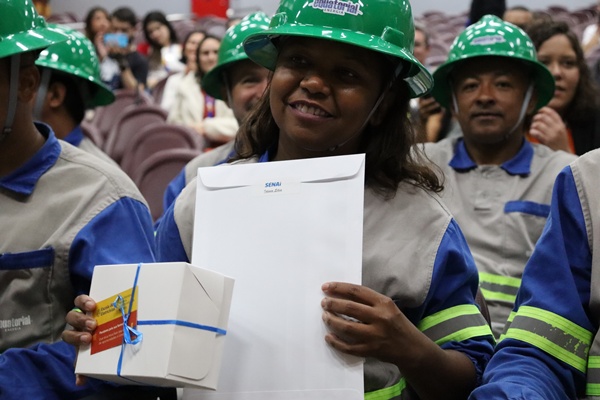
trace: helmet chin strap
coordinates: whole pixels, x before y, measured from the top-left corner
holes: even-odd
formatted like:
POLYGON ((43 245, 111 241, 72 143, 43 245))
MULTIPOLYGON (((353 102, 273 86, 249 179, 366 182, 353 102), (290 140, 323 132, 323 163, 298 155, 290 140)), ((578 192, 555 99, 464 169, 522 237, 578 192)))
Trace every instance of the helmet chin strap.
POLYGON ((33 111, 33 115, 36 120, 42 120, 42 111, 45 100, 48 90, 49 82, 52 74, 51 70, 47 68, 43 68, 41 75, 41 80, 36 99, 33 111))
POLYGON ((0 143, 12 132, 12 127, 16 113, 19 78, 20 61, 21 59, 20 54, 16 54, 11 57, 10 62, 10 76, 8 104, 6 119, 1 133, 0 134, 0 143))
POLYGON ((529 103, 533 94, 534 84, 530 83, 524 98, 521 108, 518 120, 513 127, 507 134, 505 138, 513 134, 522 123, 525 117, 529 103))
MULTIPOLYGON (((383 89, 368 115, 363 123, 359 129, 352 135, 345 140, 325 150, 329 152, 333 152, 337 150, 362 133, 372 117, 379 107, 385 96, 395 83, 403 68, 402 62, 398 64, 388 85, 388 86, 383 89)), ((309 148, 301 146, 305 150, 316 152, 323 152, 324 150, 309 148)))

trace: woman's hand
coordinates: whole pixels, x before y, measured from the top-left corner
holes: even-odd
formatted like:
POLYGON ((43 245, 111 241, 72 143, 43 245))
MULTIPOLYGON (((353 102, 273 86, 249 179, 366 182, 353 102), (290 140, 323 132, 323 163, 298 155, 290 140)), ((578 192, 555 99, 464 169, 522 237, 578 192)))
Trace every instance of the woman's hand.
MULTIPOLYGON (((96 302, 87 295, 80 295, 74 300, 75 308, 68 313, 67 312, 66 320, 68 324, 74 328, 73 330, 66 330, 62 332, 62 340, 78 348, 79 346, 91 343, 93 333, 97 326, 96 320, 90 316, 96 308, 96 302)), ((76 375, 76 385, 80 386, 85 384, 86 378, 80 375, 76 375)))
POLYGON ((562 150, 571 153, 572 151, 569 145, 568 134, 567 127, 558 113, 550 107, 542 107, 533 118, 529 132, 530 136, 536 139, 541 143, 549 147, 554 150, 562 150))
POLYGON ((96 307, 95 301, 86 295, 80 295, 74 300, 75 308, 68 313, 66 317, 66 322, 73 327, 73 330, 64 330, 61 338, 66 342, 77 347, 83 345, 91 343, 92 335, 97 326, 96 320, 91 315, 96 307))
POLYGON ((362 357, 372 357, 387 362, 399 364, 410 356, 411 348, 410 344, 416 340, 415 335, 420 335, 419 331, 404 315, 396 305, 391 298, 378 293, 364 286, 337 282, 323 284, 322 289, 326 296, 322 301, 321 305, 324 311, 322 318, 330 332, 325 337, 326 342, 337 350, 349 354, 362 357))

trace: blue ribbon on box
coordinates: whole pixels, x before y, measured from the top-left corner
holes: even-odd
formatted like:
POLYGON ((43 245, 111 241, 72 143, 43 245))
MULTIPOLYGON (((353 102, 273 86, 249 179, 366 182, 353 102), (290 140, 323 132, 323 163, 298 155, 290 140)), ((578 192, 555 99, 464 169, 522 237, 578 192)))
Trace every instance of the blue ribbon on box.
MULTIPOLYGON (((124 299, 120 294, 111 305, 121 311, 123 322, 123 339, 117 367, 117 376, 127 379, 135 383, 135 381, 121 376, 121 372, 123 356, 125 345, 135 345, 139 343, 143 340, 143 333, 127 325, 133 304, 138 279, 142 263, 139 263, 137 267, 127 314, 124 308, 124 299), (131 340, 131 334, 136 335, 135 339, 131 340)), ((192 322, 176 320, 145 320, 141 321, 137 321, 137 325, 175 325, 214 332, 220 335, 226 335, 226 330, 211 326, 193 323, 192 322)))

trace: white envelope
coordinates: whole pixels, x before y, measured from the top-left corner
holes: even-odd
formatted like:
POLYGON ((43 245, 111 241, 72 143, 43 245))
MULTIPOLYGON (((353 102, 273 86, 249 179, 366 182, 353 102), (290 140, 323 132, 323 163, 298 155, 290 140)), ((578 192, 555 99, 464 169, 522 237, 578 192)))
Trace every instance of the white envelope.
POLYGON ((322 284, 329 281, 361 282, 362 264, 364 181, 365 155, 351 155, 302 160, 221 166, 199 169, 192 263, 207 266, 219 273, 235 277, 236 281, 217 392, 184 389, 183 399, 240 400, 296 400, 319 399, 360 400, 364 399, 363 360, 340 353, 326 344, 324 337, 327 331, 321 317, 322 284))

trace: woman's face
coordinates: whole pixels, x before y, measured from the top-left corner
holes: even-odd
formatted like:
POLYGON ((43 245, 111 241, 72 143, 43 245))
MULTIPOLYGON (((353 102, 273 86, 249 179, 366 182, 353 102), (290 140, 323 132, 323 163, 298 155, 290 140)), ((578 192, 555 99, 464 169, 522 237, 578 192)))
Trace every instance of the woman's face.
POLYGON ((101 10, 97 10, 92 17, 90 22, 91 26, 91 31, 94 35, 99 34, 104 34, 109 30, 110 26, 110 21, 107 14, 106 14, 101 10))
POLYGON ((218 53, 220 45, 220 41, 213 38, 209 38, 204 40, 200 46, 198 57, 199 59, 199 68, 202 73, 206 73, 216 65, 218 57, 218 53))
POLYGON ((148 34, 148 37, 157 43, 162 47, 170 45, 170 33, 168 27, 160 22, 156 21, 150 21, 146 26, 146 30, 148 34))
POLYGON ((270 88, 270 105, 273 117, 280 130, 278 149, 276 159, 288 159, 312 157, 326 155, 355 153, 358 149, 360 138, 372 110, 383 90, 384 82, 389 81, 391 77, 385 66, 383 57, 371 51, 354 46, 328 40, 290 37, 284 40, 280 47, 280 51, 270 88))
POLYGON ((556 86, 554 96, 548 105, 562 115, 571 103, 574 98, 577 87, 579 83, 580 73, 576 54, 568 38, 563 34, 558 34, 543 42, 538 51, 538 60, 546 66, 555 78, 556 86))
POLYGON ((197 67, 196 60, 196 55, 197 47, 204 37, 204 34, 200 32, 195 32, 190 35, 184 45, 184 49, 183 50, 188 68, 192 71, 195 71, 197 67))

